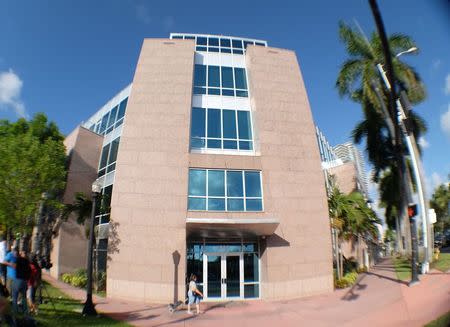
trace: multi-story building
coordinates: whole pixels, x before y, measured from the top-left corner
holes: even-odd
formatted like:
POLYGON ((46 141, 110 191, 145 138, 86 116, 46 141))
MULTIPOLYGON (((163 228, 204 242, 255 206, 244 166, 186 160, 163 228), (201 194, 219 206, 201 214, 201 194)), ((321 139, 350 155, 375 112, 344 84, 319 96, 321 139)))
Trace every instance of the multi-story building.
MULTIPOLYGON (((186 278, 194 272, 207 300, 262 298, 266 299, 291 298, 327 292, 333 289, 331 245, 326 195, 319 151, 315 138, 315 129, 297 58, 293 51, 269 47, 265 41, 234 37, 174 33, 167 39, 144 39, 132 85, 120 93, 85 123, 84 127, 104 137, 98 168, 98 177, 103 185, 104 211, 98 213, 101 225, 108 223, 114 230, 108 240, 107 296, 155 302, 166 302, 185 298, 186 278)), ((104 241, 101 249, 107 249, 104 241)))

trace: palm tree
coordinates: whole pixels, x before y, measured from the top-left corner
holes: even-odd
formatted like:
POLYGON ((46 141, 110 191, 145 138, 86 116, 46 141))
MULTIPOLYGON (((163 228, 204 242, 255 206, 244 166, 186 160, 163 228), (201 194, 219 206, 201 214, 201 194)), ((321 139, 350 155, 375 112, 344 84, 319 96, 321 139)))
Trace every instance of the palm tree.
POLYGON ((450 214, 449 210, 450 206, 449 207, 450 199, 450 183, 442 184, 437 187, 430 201, 430 206, 435 210, 437 218, 437 222, 434 226, 436 231, 444 231, 444 229, 450 225, 450 214))
MULTIPOLYGON (((351 100, 361 104, 364 118, 355 127, 352 132, 353 141, 359 144, 365 139, 365 148, 369 161, 373 164, 374 170, 373 178, 374 182, 380 182, 380 178, 385 171, 397 171, 393 141, 393 137, 390 132, 383 109, 383 105, 387 107, 388 95, 380 75, 376 68, 377 64, 384 64, 383 50, 380 39, 377 33, 372 34, 369 41, 362 33, 353 29, 341 21, 339 27, 339 33, 341 40, 345 45, 350 58, 343 63, 336 82, 336 86, 341 96, 348 96, 351 100), (384 90, 377 94, 375 89, 384 90)), ((394 72, 399 84, 404 88, 411 103, 416 104, 424 100, 426 95, 425 88, 416 70, 396 57, 392 58, 394 72)), ((400 34, 393 34, 388 39, 392 53, 396 54, 417 46, 410 37, 400 34)), ((385 204, 389 208, 386 218, 390 220, 392 212, 400 212, 398 196, 391 196, 390 188, 384 187, 381 191, 385 204)), ((409 114, 411 128, 416 140, 426 131, 426 125, 423 119, 411 110, 409 114)), ((395 186, 399 184, 398 174, 391 174, 383 176, 389 180, 384 183, 395 186)))

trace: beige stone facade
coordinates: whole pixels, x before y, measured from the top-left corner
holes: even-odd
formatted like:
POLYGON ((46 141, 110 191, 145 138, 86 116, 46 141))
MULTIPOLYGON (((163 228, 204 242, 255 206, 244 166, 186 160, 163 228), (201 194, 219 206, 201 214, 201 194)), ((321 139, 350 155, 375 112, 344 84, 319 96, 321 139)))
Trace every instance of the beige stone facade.
POLYGON ((357 178, 357 173, 355 165, 353 162, 346 162, 341 165, 333 167, 328 169, 328 174, 335 176, 336 185, 339 187, 340 191, 346 194, 350 193, 358 189, 357 178))
POLYGON ((208 219, 247 219, 252 220, 273 219, 279 223, 274 235, 259 236, 261 263, 260 279, 261 299, 286 299, 328 292, 333 290, 330 229, 323 176, 312 117, 305 88, 295 53, 291 51, 266 47, 252 46, 247 47, 246 62, 254 131, 255 155, 193 154, 189 148, 195 44, 189 40, 145 39, 136 69, 123 128, 117 161, 111 207, 111 219, 117 226, 118 249, 109 255, 107 293, 109 297, 166 303, 185 298, 186 244, 189 233, 186 222, 187 218, 208 219), (189 168, 262 170, 264 212, 204 212, 187 210, 189 168))
MULTIPOLYGON (((97 177, 97 170, 103 139, 103 137, 82 127, 77 127, 71 134, 67 136, 64 142, 69 159, 67 182, 63 197, 63 203, 68 204, 73 203, 76 192, 82 192, 90 196, 91 192, 91 186, 97 177)), ((68 221, 62 224, 56 237, 53 242, 53 246, 51 254, 51 262, 54 264, 50 271, 51 275, 57 278, 64 274, 86 266, 87 256, 87 239, 85 233, 85 228, 76 223, 76 219, 74 214, 69 217, 68 221)))

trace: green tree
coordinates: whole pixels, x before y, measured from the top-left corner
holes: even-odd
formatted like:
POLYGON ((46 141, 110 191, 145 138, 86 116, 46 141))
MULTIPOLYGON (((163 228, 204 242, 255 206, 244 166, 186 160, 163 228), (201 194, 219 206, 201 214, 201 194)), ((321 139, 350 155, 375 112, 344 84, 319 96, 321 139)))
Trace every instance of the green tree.
POLYGON ((0 223, 8 233, 19 233, 29 235, 35 223, 34 219, 41 203, 43 193, 48 193, 47 204, 56 205, 58 196, 65 186, 66 170, 66 157, 63 137, 54 123, 48 123, 47 117, 43 114, 37 114, 29 121, 21 119, 13 123, 6 120, 0 121, 0 223))
MULTIPOLYGON (((377 64, 384 65, 384 54, 378 33, 372 33, 369 40, 360 32, 340 21, 339 27, 339 35, 346 48, 349 58, 342 65, 336 83, 336 87, 341 96, 345 96, 360 104, 363 112, 363 118, 355 127, 352 132, 352 136, 355 143, 360 144, 365 140, 365 149, 369 160, 374 168, 373 180, 378 183, 382 177, 380 192, 382 200, 386 208, 386 217, 390 225, 393 214, 399 212, 398 208, 399 202, 398 191, 392 190, 400 183, 397 173, 390 173, 397 171, 393 141, 393 137, 390 132, 382 106, 388 107, 388 92, 376 67, 377 64), (379 98, 376 92, 375 88, 381 90, 379 98)), ((416 104, 424 100, 426 96, 426 90, 417 72, 409 65, 401 61, 399 57, 392 58, 394 72, 399 84, 404 88, 411 103, 416 104)), ((388 40, 393 55, 417 46, 409 36, 401 34, 392 34, 388 40)), ((412 131, 417 141, 426 131, 426 123, 419 115, 410 110, 409 115, 412 131)))
POLYGON ((430 207, 434 209, 436 213, 436 217, 437 221, 435 225, 435 231, 442 231, 446 228, 450 228, 450 183, 446 184, 442 184, 437 187, 434 192, 430 201, 430 207))

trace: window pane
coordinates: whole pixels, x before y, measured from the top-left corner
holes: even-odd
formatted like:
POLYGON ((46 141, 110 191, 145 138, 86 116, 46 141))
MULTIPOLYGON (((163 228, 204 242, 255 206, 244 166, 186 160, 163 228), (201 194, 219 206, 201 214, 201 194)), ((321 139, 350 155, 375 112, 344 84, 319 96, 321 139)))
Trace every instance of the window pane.
POLYGON ((252 143, 254 142, 246 141, 239 141, 239 149, 242 150, 253 150, 253 148, 252 143))
POLYGON ((220 87, 220 79, 219 66, 208 66, 208 86, 213 87, 220 87))
POLYGON ((255 45, 261 46, 265 46, 265 44, 260 42, 255 42, 255 45))
POLYGON ((191 196, 188 200, 188 210, 206 210, 206 199, 204 198, 191 198, 191 196))
POLYGON ((176 35, 171 38, 173 39, 183 39, 183 36, 179 35, 176 35))
POLYGON ((243 189, 242 172, 240 171, 227 171, 227 195, 230 197, 242 197, 243 195, 243 189))
POLYGON ((100 163, 99 169, 101 169, 105 167, 107 163, 108 156, 110 147, 110 143, 103 147, 100 163))
POLYGON ((226 149, 235 149, 239 148, 237 146, 237 141, 224 140, 223 143, 223 148, 226 149))
POLYGON ((238 111, 238 118, 239 138, 242 139, 247 139, 251 140, 252 138, 251 126, 250 117, 250 112, 246 111, 238 111))
POLYGON ((105 132, 107 125, 108 118, 109 116, 109 111, 108 113, 104 115, 101 122, 101 126, 99 132, 99 134, 101 134, 105 132))
POLYGON ((222 75, 222 87, 229 88, 233 88, 233 72, 231 67, 221 67, 222 75))
POLYGON ((207 142, 207 147, 210 148, 222 148, 221 144, 221 140, 214 140, 208 139, 207 142))
POLYGON ((233 49, 233 54, 243 54, 243 50, 233 49))
POLYGON ((244 171, 245 177, 245 181, 246 197, 261 197, 260 173, 261 172, 244 171))
POLYGON ((184 39, 189 40, 193 40, 196 38, 193 36, 185 36, 184 39))
POLYGON ((111 110, 111 112, 109 118, 108 124, 107 126, 109 127, 113 125, 115 121, 118 108, 118 106, 117 106, 115 107, 111 110))
POLYGON ((120 103, 119 108, 117 119, 118 120, 125 116, 124 115, 126 111, 127 103, 128 98, 126 98, 120 103))
POLYGON ((230 211, 244 211, 244 203, 243 199, 227 199, 227 210, 230 211))
POLYGON ((236 92, 236 96, 241 97, 248 97, 248 92, 246 91, 241 91, 237 90, 236 92))
POLYGON ((258 258, 257 254, 255 253, 245 253, 243 258, 244 264, 244 282, 257 282, 259 281, 258 258))
POLYGON ((249 285, 244 285, 244 298, 258 298, 259 296, 259 284, 247 284, 249 285))
POLYGON ((208 196, 225 196, 225 176, 224 171, 220 170, 209 170, 208 173, 208 196))
POLYGON ((250 41, 244 41, 244 48, 247 48, 247 45, 254 45, 254 42, 250 41))
POLYGON ((204 148, 206 144, 206 140, 204 138, 200 138, 195 137, 191 138, 191 148, 204 148))
POLYGON ((247 199, 246 202, 246 210, 249 211, 262 211, 262 200, 256 199, 247 199))
POLYGON ((206 94, 206 88, 202 87, 194 87, 194 94, 206 94))
POLYGON ((205 109, 201 108, 192 108, 191 127, 191 137, 204 137, 205 135, 205 131, 206 113, 205 109))
POLYGON ((205 51, 206 52, 207 51, 207 47, 197 46, 196 49, 196 51, 205 51))
POLYGON ((207 45, 207 38, 205 37, 197 37, 197 45, 207 45))
POLYGON ((220 89, 216 88, 208 88, 208 94, 213 95, 220 95, 220 89))
POLYGON ((206 170, 193 169, 189 169, 189 195, 204 196, 206 196, 206 170))
POLYGON ((229 39, 220 39, 220 45, 223 47, 231 47, 231 44, 229 39))
POLYGON ((232 40, 233 49, 234 48, 242 48, 242 41, 240 40, 232 40))
POLYGON ((222 95, 227 96, 234 96, 234 90, 222 89, 222 95))
POLYGON ((219 46, 219 39, 217 38, 209 38, 209 45, 212 46, 219 46))
POLYGON ((244 68, 234 68, 235 76, 235 84, 237 89, 247 89, 246 77, 244 68))
POLYGON ((206 66, 202 65, 197 65, 196 63, 194 70, 194 86, 206 86, 206 66))
POLYGON ((219 48, 215 47, 210 47, 208 48, 209 52, 219 52, 219 48))
POLYGON ((223 137, 226 138, 230 138, 235 139, 237 138, 236 127, 236 111, 232 110, 223 110, 223 137))
POLYGON ((231 53, 231 49, 227 48, 221 48, 221 52, 224 53, 231 53))
POLYGON ((208 201, 208 210, 211 211, 225 211, 225 199, 211 198, 209 198, 208 201))
POLYGON ((208 137, 210 137, 221 138, 221 123, 220 110, 216 109, 208 109, 208 137))
POLYGON ((110 164, 116 161, 117 157, 118 149, 120 141, 120 137, 118 138, 117 138, 111 142, 111 147, 109 159, 108 164, 110 164))

